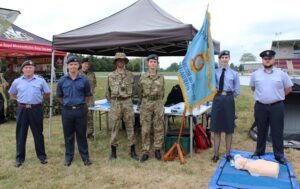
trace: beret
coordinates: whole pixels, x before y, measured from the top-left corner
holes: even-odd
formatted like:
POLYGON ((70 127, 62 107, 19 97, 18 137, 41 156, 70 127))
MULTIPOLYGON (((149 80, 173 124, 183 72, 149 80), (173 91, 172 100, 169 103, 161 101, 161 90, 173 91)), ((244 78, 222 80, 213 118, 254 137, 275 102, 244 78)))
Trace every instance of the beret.
POLYGON ((219 57, 220 59, 223 55, 227 55, 230 56, 230 51, 226 50, 224 50, 220 52, 219 57))
POLYGON ((71 62, 78 62, 79 63, 80 62, 78 57, 74 56, 71 56, 67 58, 67 64, 69 64, 71 62))
POLYGON ((151 59, 158 61, 158 55, 154 54, 152 54, 147 57, 147 61, 149 61, 151 59))
POLYGON ((33 62, 34 61, 28 60, 27 60, 23 62, 20 68, 21 71, 25 66, 29 65, 34 66, 35 66, 33 62))
POLYGON ((276 53, 275 51, 271 50, 264 50, 266 51, 262 51, 260 54, 260 56, 261 58, 266 57, 274 57, 276 53))

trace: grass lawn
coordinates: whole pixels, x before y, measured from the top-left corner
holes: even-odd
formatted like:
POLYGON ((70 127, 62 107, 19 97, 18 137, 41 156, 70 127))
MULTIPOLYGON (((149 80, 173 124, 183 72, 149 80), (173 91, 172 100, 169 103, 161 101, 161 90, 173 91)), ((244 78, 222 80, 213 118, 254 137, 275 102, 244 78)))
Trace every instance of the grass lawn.
MULTIPOLYGON (((180 165, 178 161, 168 162, 156 161, 152 152, 150 155, 150 160, 142 164, 136 161, 130 160, 125 131, 120 130, 120 144, 117 151, 118 157, 116 161, 109 162, 108 157, 110 153, 110 136, 106 132, 106 127, 102 124, 102 131, 97 126, 97 140, 93 141, 89 140, 89 147, 90 157, 93 165, 89 167, 85 167, 78 154, 78 149, 75 150, 75 159, 70 167, 64 167, 64 153, 65 149, 60 116, 54 116, 53 125, 50 140, 49 137, 48 119, 44 119, 44 130, 46 150, 49 163, 45 165, 40 164, 35 154, 33 138, 30 130, 27 139, 27 153, 25 163, 19 168, 15 168, 15 122, 11 121, 0 126, 0 189, 7 189, 24 188, 33 189, 37 188, 58 189, 81 188, 79 189, 90 188, 153 188, 157 189, 166 188, 208 188, 209 183, 217 165, 210 161, 213 154, 213 149, 204 150, 192 157, 186 155, 186 164, 180 165)), ((238 118, 233 140, 232 149, 250 151, 254 151, 255 147, 255 143, 246 135, 253 121, 253 106, 254 102, 251 91, 249 87, 241 87, 241 94, 236 100, 236 108, 238 118)), ((285 153, 291 163, 299 183, 300 173, 300 151, 292 149, 286 149, 285 153)), ((104 98, 105 83, 107 79, 99 77, 98 80, 96 99, 104 98)), ((166 93, 166 97, 172 86, 178 82, 167 80, 166 93)), ((141 155, 140 151, 141 147, 141 137, 139 132, 137 139, 137 149, 138 155, 141 155)), ((221 154, 225 152, 224 134, 222 135, 221 154)), ((268 147, 266 151, 272 151, 272 148, 268 147)))

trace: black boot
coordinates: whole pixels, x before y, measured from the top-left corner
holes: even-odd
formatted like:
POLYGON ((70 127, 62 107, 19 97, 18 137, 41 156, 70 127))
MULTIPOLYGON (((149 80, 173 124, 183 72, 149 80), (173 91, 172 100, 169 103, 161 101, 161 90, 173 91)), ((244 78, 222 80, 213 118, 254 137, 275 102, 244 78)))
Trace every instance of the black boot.
POLYGON ((139 160, 139 159, 136 153, 135 149, 135 145, 132 145, 131 147, 130 154, 131 158, 135 160, 139 160))
POLYGON ((116 151, 116 147, 111 145, 111 154, 109 158, 109 160, 115 160, 117 158, 116 151))
POLYGON ((155 157, 157 160, 161 160, 161 155, 160 150, 155 150, 155 157))
MULTIPOLYGON (((262 156, 266 153, 262 152, 255 151, 251 156, 252 159, 255 155, 256 156, 262 156)), ((261 157, 259 157, 259 158, 260 158, 261 157)))
POLYGON ((143 154, 141 159, 140 160, 141 164, 142 163, 148 160, 149 156, 147 154, 143 154))

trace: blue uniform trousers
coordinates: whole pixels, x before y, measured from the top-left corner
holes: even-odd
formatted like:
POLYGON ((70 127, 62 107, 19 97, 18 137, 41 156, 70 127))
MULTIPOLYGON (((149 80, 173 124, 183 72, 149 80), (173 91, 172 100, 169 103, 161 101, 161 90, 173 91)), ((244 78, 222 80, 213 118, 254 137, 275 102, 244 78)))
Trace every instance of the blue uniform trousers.
POLYGON ((283 139, 284 117, 284 103, 282 101, 268 105, 257 102, 255 104, 255 121, 257 125, 258 133, 256 151, 258 153, 265 153, 267 134, 268 136, 268 129, 270 125, 272 141, 274 156, 278 158, 283 157, 284 153, 283 148, 283 139))
POLYGON ((28 127, 30 126, 34 140, 36 153, 37 157, 41 160, 45 160, 47 156, 46 157, 45 149, 43 131, 43 113, 42 106, 37 106, 39 107, 29 108, 22 108, 18 107, 17 110, 17 116, 16 137, 16 160, 17 162, 21 162, 25 161, 26 147, 25 148, 27 136, 28 131, 28 127))
POLYGON ((65 150, 65 160, 68 161, 72 161, 74 157, 74 149, 75 135, 76 133, 76 137, 78 149, 80 154, 83 161, 89 159, 88 149, 88 145, 86 136, 87 124, 87 110, 85 106, 81 106, 81 107, 75 109, 71 109, 64 106, 62 110, 62 119, 64 135, 66 152, 65 150))

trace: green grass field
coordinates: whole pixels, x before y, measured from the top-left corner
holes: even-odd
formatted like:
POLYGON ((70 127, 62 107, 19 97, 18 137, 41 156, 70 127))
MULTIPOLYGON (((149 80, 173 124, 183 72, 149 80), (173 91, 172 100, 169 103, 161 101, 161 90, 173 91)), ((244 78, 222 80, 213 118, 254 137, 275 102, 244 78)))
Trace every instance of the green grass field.
MULTIPOLYGON (((35 154, 33 138, 30 130, 28 135, 26 161, 20 168, 15 168, 15 122, 11 121, 0 126, 0 189, 14 189, 18 188, 39 189, 45 189, 102 188, 112 189, 127 188, 160 188, 208 188, 209 183, 217 165, 209 161, 213 154, 213 149, 204 150, 192 157, 186 156, 186 164, 180 165, 178 160, 171 162, 156 161, 152 152, 150 155, 150 160, 143 164, 130 159, 125 130, 120 130, 120 143, 117 153, 118 157, 116 161, 109 162, 108 157, 110 153, 110 135, 106 133, 105 120, 103 120, 101 132, 97 126, 97 140, 93 141, 89 140, 89 147, 90 157, 93 165, 89 167, 85 167, 78 154, 78 149, 75 150, 75 158, 71 167, 64 167, 64 152, 65 150, 61 120, 61 116, 55 116, 53 120, 53 125, 50 139, 48 125, 49 119, 44 119, 44 132, 46 149, 49 163, 45 165, 40 164, 35 154)), ((246 135, 253 121, 253 106, 254 102, 250 88, 241 86, 241 95, 236 99, 237 121, 237 126, 234 135, 232 149, 250 151, 254 151, 255 147, 255 143, 246 135)), ((300 151, 292 149, 286 149, 285 153, 291 163, 298 182, 300 177, 300 151)), ((106 79, 101 77, 97 79, 98 83, 96 99, 104 98, 105 83, 106 79)), ((172 86, 178 82, 167 80, 166 85, 166 97, 172 86)), ((137 149, 138 155, 141 155, 140 151, 141 147, 141 137, 139 132, 137 138, 137 149)), ((220 153, 224 155, 225 149, 224 137, 222 134, 222 142, 220 153)), ((179 126, 180 118, 175 121, 179 126)), ((272 148, 268 147, 266 151, 272 151, 272 148)))

